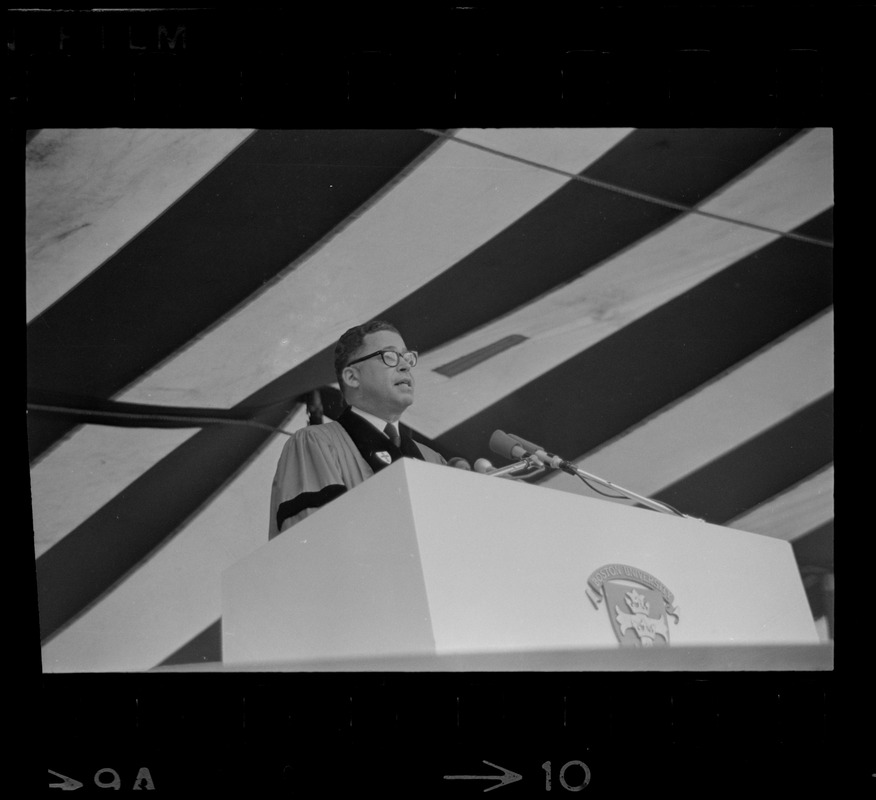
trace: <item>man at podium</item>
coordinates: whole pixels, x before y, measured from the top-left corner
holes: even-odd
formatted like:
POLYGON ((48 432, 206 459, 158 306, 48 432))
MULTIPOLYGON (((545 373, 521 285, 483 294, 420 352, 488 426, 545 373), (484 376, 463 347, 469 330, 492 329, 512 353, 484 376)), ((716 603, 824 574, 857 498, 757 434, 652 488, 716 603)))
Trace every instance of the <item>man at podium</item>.
POLYGON ((414 368, 417 362, 417 353, 408 349, 399 331, 387 321, 372 320, 347 330, 340 338, 334 350, 334 366, 345 407, 337 420, 305 427, 289 438, 280 456, 272 485, 270 509, 269 540, 330 501, 400 458, 407 457, 443 464, 446 460, 434 450, 412 439, 399 428, 400 416, 414 401, 414 368))

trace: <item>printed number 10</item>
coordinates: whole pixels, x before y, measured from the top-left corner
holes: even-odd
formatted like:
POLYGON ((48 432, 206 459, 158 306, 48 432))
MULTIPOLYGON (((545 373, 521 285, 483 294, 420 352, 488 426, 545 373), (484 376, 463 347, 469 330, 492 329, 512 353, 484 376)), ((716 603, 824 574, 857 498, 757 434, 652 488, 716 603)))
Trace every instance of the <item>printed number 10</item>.
MULTIPOLYGON (((563 765, 559 773, 559 781, 563 788, 569 791, 581 791, 589 784, 591 776, 590 770, 584 762, 577 760, 572 760, 563 765), (566 781, 565 774, 568 768, 573 766, 580 766, 584 772, 584 779, 582 783, 578 784, 570 784, 566 781)), ((546 778, 545 791, 551 791, 551 761, 546 761, 542 766, 546 773, 546 778)))

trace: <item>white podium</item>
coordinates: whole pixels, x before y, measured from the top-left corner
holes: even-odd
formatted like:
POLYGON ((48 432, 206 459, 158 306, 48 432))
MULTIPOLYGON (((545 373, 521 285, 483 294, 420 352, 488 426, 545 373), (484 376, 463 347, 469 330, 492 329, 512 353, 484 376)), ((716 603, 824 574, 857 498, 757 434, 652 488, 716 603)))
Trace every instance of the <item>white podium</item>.
POLYGON ((811 645, 820 642, 790 544, 783 540, 547 488, 403 458, 324 507, 226 570, 222 577, 222 648, 225 667, 322 662, 337 660, 480 654, 556 652, 644 647, 811 645))

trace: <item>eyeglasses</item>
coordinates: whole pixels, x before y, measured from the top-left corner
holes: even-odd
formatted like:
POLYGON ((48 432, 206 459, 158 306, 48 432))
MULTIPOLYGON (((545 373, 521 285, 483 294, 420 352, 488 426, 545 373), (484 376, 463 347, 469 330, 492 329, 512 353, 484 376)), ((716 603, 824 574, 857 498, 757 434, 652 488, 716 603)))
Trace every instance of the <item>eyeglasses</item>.
POLYGON ((418 354, 416 351, 408 351, 401 353, 395 350, 383 349, 348 362, 347 366, 352 365, 379 355, 386 366, 391 367, 397 366, 401 357, 411 367, 417 366, 418 354))

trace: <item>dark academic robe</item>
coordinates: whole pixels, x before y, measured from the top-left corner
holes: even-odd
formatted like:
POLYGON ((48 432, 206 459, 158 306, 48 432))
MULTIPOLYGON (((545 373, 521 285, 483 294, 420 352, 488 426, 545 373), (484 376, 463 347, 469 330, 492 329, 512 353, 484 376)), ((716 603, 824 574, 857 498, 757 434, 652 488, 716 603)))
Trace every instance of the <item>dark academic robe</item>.
POLYGON ((269 539, 273 537, 371 476, 376 472, 403 457, 409 457, 434 463, 447 464, 440 454, 423 444, 415 442, 400 429, 401 447, 396 447, 383 433, 347 407, 337 420, 305 427, 289 438, 280 456, 272 486, 270 508, 269 539))

